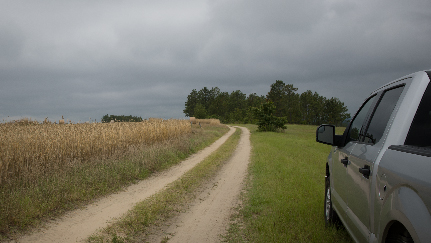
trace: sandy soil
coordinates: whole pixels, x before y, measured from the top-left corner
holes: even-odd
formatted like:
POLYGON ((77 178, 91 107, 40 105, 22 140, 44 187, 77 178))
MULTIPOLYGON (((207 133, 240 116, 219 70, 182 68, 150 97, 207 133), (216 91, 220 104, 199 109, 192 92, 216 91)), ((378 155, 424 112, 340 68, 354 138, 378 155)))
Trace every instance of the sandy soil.
POLYGON ((145 199, 161 190, 170 183, 176 180, 182 175, 193 167, 217 149, 234 133, 235 129, 230 127, 230 131, 210 146, 190 157, 178 165, 171 168, 169 170, 158 173, 145 180, 129 187, 124 191, 109 196, 101 199, 96 202, 81 209, 73 211, 58 219, 54 220, 41 229, 32 234, 21 238, 16 242, 81 242, 97 231, 98 229, 106 227, 109 223, 123 215, 137 203, 145 199))
POLYGON ((229 218, 233 209, 238 203, 239 197, 247 171, 250 155, 251 147, 249 138, 250 134, 248 129, 241 128, 243 132, 240 139, 239 144, 233 156, 223 167, 215 179, 206 185, 206 187, 197 198, 190 206, 188 210, 174 219, 167 222, 167 226, 156 234, 150 237, 150 242, 160 242, 168 237, 168 243, 185 242, 220 242, 220 235, 225 233, 229 222, 229 218))

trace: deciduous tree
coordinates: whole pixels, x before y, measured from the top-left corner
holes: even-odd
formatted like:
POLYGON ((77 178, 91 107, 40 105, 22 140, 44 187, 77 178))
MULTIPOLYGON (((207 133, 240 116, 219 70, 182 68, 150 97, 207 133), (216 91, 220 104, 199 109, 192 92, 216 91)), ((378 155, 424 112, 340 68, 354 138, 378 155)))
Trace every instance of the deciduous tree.
POLYGON ((203 119, 207 118, 207 112, 205 108, 202 104, 198 103, 195 107, 194 112, 194 116, 198 119, 203 119))
POLYGON ((187 100, 185 103, 185 109, 183 110, 184 114, 188 117, 193 117, 194 115, 195 106, 196 106, 199 101, 198 98, 198 91, 197 93, 196 89, 193 89, 191 93, 188 95, 187 100))

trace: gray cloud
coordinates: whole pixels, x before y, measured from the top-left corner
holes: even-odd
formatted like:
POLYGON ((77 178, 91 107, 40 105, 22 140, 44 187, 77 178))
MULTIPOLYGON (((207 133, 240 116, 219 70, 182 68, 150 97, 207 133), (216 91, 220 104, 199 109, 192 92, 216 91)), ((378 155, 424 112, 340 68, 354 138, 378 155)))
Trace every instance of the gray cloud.
POLYGON ((223 91, 231 92, 238 89, 247 94, 254 93, 265 96, 275 79, 294 84, 301 93, 309 89, 324 96, 340 98, 353 113, 370 92, 389 81, 412 72, 430 68, 431 58, 427 51, 431 34, 431 1, 343 1, 336 0, 314 1, 272 1, 268 2, 236 0, 201 1, 195 0, 129 1, 125 3, 114 1, 18 1, 1 1, 0 18, 0 119, 29 117, 41 120, 46 116, 55 121, 62 117, 75 121, 101 118, 105 114, 122 114, 146 117, 183 118, 184 102, 192 89, 218 87, 223 91))

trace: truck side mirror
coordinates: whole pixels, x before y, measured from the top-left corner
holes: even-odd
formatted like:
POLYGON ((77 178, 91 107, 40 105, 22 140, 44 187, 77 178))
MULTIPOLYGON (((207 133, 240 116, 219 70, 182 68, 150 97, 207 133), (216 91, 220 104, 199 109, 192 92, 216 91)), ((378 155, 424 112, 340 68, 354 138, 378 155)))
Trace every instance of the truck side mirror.
POLYGON ((318 127, 316 133, 316 141, 321 143, 330 145, 334 145, 335 130, 335 126, 333 125, 322 125, 318 127))

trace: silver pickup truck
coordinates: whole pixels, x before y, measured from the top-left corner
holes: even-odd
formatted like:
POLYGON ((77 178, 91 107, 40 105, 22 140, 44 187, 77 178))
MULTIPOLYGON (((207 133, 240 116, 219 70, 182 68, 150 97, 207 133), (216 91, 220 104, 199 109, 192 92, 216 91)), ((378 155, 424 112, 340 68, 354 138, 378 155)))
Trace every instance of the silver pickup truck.
POLYGON ((316 141, 333 146, 327 160, 326 168, 324 213, 326 225, 332 225, 341 221, 355 242, 431 242, 431 81, 431 71, 421 71, 401 78, 387 84, 372 92, 355 115, 342 135, 335 135, 335 127, 331 125, 321 125, 316 132, 316 141))

